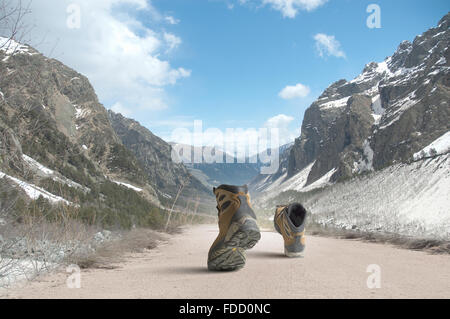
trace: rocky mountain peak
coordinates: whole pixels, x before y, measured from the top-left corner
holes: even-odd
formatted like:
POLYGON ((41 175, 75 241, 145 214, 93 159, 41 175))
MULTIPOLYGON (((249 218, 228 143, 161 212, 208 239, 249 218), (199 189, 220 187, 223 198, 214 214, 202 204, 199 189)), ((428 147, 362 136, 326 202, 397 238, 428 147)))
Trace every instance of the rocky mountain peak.
POLYGON ((445 31, 449 29, 450 27, 450 12, 449 12, 439 21, 438 25, 438 29, 442 31, 445 31))
POLYGON ((367 64, 366 65, 363 70, 362 73, 370 73, 374 72, 374 69, 375 71, 377 67, 378 69, 379 64, 375 62, 371 62, 367 64))
POLYGON ((366 65, 360 75, 350 81, 340 80, 330 85, 316 101, 307 109, 302 126, 302 133, 293 146, 288 157, 286 180, 300 173, 309 168, 307 184, 313 183, 322 177, 330 175, 332 181, 348 178, 366 171, 380 169, 394 163, 410 161, 415 153, 441 136, 450 129, 449 103, 450 99, 450 33, 449 28, 450 14, 447 14, 437 26, 416 37, 413 42, 402 41, 393 55, 378 63, 372 61, 366 65))

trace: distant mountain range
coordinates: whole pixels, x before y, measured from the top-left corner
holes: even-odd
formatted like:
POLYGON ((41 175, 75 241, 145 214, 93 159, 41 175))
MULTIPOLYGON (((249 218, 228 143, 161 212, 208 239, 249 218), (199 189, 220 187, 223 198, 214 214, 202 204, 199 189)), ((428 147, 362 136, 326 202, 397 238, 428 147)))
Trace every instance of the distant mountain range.
POLYGON ((193 191, 198 193, 199 196, 209 195, 211 190, 206 188, 199 180, 192 176, 183 164, 172 161, 171 154, 172 146, 156 136, 146 128, 142 126, 136 121, 115 113, 109 109, 108 115, 113 128, 125 147, 133 153, 147 174, 150 182, 154 185, 159 192, 166 192, 170 194, 176 194, 180 186, 183 185, 193 191))
POLYGON ((395 53, 380 63, 368 63, 361 74, 351 81, 339 80, 326 89, 323 93, 306 111, 300 136, 290 150, 282 155, 280 169, 276 174, 268 176, 257 176, 250 185, 252 189, 259 192, 268 189, 273 184, 278 185, 285 184, 295 176, 302 184, 299 189, 315 184, 332 183, 345 180, 364 173, 382 169, 396 163, 407 163, 424 156, 444 154, 450 151, 450 139, 446 138, 450 129, 450 30, 450 13, 441 19, 437 26, 416 37, 412 43, 405 41, 401 43, 395 53), (431 144, 439 146, 432 151, 431 144))
MULTIPOLYGON (((268 165, 261 162, 260 159, 260 154, 253 155, 249 157, 240 159, 228 154, 222 150, 218 149, 218 151, 223 155, 223 163, 193 163, 192 151, 196 151, 214 154, 215 147, 193 147, 187 146, 192 150, 190 154, 183 154, 179 160, 182 160, 190 172, 206 186, 210 188, 221 184, 242 185, 250 183, 252 180, 260 174, 261 168, 268 165), (234 160, 228 160, 225 156, 229 158, 234 160)), ((279 153, 283 154, 292 147, 293 143, 290 143, 279 147, 279 153)), ((175 145, 175 143, 170 144, 175 145)))

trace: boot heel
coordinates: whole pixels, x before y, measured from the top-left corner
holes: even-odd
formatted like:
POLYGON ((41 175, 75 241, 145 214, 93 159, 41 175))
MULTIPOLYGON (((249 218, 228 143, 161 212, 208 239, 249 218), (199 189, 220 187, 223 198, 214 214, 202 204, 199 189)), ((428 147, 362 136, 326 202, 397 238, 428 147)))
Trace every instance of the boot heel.
POLYGON ((219 249, 215 252, 215 256, 208 261, 208 269, 212 271, 232 271, 240 269, 244 267, 246 260, 245 255, 245 251, 240 248, 231 248, 223 246, 223 247, 219 249))
POLYGON ((239 221, 232 224, 228 233, 225 239, 224 243, 226 247, 238 247, 247 250, 253 248, 260 239, 261 237, 260 231, 255 220, 247 217, 239 221))

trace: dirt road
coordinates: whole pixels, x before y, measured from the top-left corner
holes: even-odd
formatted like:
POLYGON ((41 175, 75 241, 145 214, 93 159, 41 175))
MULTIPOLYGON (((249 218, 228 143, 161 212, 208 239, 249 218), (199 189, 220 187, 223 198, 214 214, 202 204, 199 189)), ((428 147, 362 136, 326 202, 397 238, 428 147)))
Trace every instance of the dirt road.
POLYGON ((67 273, 62 273, 46 276, 22 288, 10 291, 7 297, 12 298, 354 298, 450 298, 450 256, 440 256, 401 249, 385 245, 365 243, 359 241, 314 237, 307 237, 307 249, 305 259, 286 259, 282 254, 283 249, 281 236, 272 232, 263 232, 261 240, 253 250, 247 252, 247 263, 245 268, 236 272, 220 273, 208 272, 206 268, 206 255, 210 245, 217 233, 217 226, 206 225, 188 228, 181 234, 177 235, 168 243, 148 252, 132 255, 115 269, 108 270, 102 269, 81 271, 81 289, 68 289, 66 283, 67 273), (369 289, 367 285, 368 277, 372 275, 373 283, 377 282, 373 274, 367 272, 368 265, 378 265, 380 272, 379 281, 381 288, 369 289))

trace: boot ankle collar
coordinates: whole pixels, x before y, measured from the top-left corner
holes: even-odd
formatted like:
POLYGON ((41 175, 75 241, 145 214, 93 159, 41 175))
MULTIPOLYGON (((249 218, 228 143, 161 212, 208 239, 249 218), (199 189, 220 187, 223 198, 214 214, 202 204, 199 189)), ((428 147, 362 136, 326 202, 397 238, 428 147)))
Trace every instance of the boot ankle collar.
POLYGON ((241 186, 225 185, 220 185, 220 186, 216 188, 214 186, 213 191, 215 193, 217 188, 218 191, 219 189, 234 193, 235 194, 241 193, 248 194, 248 186, 246 185, 241 186))

